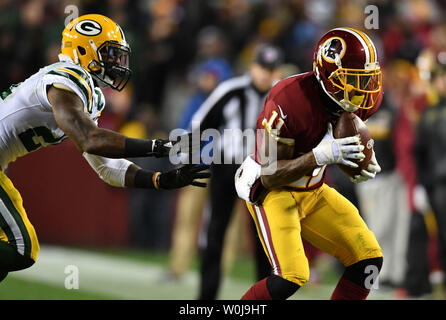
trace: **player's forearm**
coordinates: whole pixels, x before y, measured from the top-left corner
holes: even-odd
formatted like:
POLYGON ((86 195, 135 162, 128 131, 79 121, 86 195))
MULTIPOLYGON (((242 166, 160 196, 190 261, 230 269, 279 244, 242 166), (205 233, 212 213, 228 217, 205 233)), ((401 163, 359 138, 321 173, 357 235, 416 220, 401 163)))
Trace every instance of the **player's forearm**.
POLYGON ((276 188, 287 185, 299 179, 312 170, 317 166, 317 164, 312 151, 297 158, 289 160, 278 160, 276 164, 277 164, 277 168, 274 173, 270 175, 262 174, 261 179, 262 184, 265 188, 270 189, 276 188))
POLYGON ((127 137, 119 133, 109 130, 96 127, 82 139, 75 138, 79 149, 84 152, 110 158, 128 158, 154 156, 168 156, 168 147, 164 147, 165 142, 163 140, 155 139, 135 139, 127 137))
POLYGON ((83 152, 109 158, 125 158, 126 156, 125 151, 126 137, 123 135, 113 131, 105 129, 100 128, 96 128, 90 132, 86 135, 84 139, 79 139, 77 144, 79 149, 83 152))

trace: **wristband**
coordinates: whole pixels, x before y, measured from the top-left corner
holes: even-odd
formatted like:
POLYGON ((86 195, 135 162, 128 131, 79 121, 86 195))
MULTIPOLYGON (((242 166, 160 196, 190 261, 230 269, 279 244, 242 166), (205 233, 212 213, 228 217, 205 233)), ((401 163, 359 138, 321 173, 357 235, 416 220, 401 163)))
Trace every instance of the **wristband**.
POLYGON ((155 140, 136 139, 126 137, 125 142, 124 158, 141 157, 145 157, 149 156, 149 154, 153 152, 153 149, 155 140))
POLYGON ((156 189, 153 178, 154 177, 156 173, 151 172, 143 169, 139 169, 136 173, 135 175, 134 182, 134 187, 137 188, 145 188, 156 189))

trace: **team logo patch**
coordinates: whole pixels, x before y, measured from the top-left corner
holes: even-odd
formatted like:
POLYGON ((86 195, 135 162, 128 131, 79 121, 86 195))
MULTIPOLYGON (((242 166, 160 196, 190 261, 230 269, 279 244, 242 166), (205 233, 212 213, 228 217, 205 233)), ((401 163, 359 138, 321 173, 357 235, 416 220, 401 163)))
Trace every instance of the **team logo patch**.
POLYGON ((345 42, 342 38, 338 37, 332 37, 323 42, 321 50, 323 59, 330 63, 335 63, 336 55, 339 55, 340 60, 344 55, 346 50, 346 46, 345 42))
POLYGON ((92 20, 83 20, 76 24, 75 29, 78 32, 83 35, 90 36, 95 36, 101 33, 102 29, 101 25, 97 22, 92 20))
POLYGON ((372 149, 374 145, 374 141, 375 140, 372 139, 368 140, 368 141, 366 145, 367 149, 372 149))

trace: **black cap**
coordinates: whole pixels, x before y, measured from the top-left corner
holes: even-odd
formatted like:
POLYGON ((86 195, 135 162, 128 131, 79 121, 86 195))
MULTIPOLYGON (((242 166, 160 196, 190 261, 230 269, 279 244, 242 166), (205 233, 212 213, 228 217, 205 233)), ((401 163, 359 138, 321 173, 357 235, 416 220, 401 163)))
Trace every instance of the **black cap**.
POLYGON ((279 67, 283 62, 283 56, 282 52, 278 47, 271 45, 261 45, 257 50, 255 57, 255 63, 256 63, 265 68, 270 69, 274 69, 279 67))

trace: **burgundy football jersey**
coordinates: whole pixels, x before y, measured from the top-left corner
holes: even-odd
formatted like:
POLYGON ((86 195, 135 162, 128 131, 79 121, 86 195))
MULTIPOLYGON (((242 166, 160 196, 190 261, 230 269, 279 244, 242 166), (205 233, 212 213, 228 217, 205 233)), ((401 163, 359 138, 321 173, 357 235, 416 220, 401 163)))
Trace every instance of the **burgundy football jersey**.
MULTIPOLYGON (((331 110, 338 110, 341 108, 324 93, 312 71, 287 78, 277 83, 271 90, 265 101, 263 109, 258 118, 257 123, 257 129, 265 129, 269 131, 273 130, 276 135, 279 142, 292 145, 294 143, 294 158, 311 151, 315 146, 317 146, 327 132, 328 122, 332 122, 333 126, 336 121, 337 117, 331 110)), ((317 168, 289 186, 299 189, 307 190, 316 188, 323 184, 323 178, 325 170, 325 166, 321 168, 317 168)), ((381 102, 382 93, 377 104, 372 109, 358 109, 355 113, 364 121, 372 115, 378 109, 381 102)), ((261 141, 257 141, 256 146, 256 159, 259 163, 259 148, 261 141)))

